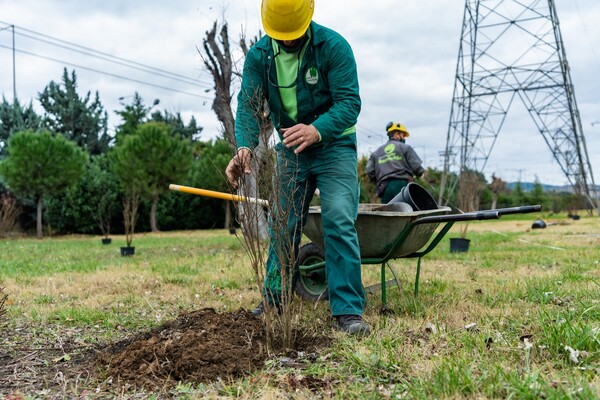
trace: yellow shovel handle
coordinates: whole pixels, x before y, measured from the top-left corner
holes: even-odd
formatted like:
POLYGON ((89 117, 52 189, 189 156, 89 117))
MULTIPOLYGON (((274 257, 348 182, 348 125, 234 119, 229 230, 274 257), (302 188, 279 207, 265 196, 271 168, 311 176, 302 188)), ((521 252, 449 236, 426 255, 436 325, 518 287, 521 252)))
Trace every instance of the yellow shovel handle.
POLYGON ((173 184, 170 184, 169 187, 170 190, 183 192, 193 194, 210 197, 241 202, 249 202, 258 204, 262 206, 268 206, 269 204, 267 200, 235 195, 227 193, 185 186, 173 184))

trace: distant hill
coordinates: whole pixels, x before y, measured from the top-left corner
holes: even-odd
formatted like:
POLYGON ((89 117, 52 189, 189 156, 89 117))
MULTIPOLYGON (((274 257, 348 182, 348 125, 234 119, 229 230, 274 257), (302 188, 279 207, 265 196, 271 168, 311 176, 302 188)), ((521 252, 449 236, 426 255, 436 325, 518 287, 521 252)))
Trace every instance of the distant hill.
MULTIPOLYGON (((556 185, 542 184, 543 190, 547 192, 565 192, 572 193, 573 189, 571 185, 556 185)), ((529 192, 533 190, 535 183, 533 182, 520 182, 521 186, 524 192, 529 192)), ((511 191, 515 188, 518 182, 508 182, 507 186, 511 191)), ((600 192, 600 186, 596 185, 597 192, 600 192)))

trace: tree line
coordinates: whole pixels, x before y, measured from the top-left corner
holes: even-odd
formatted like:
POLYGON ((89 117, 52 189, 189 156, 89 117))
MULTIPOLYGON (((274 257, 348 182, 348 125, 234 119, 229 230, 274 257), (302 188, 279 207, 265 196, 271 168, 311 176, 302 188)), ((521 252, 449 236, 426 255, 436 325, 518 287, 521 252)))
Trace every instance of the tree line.
POLYGON ((50 82, 37 96, 43 111, 39 116, 32 104, 22 105, 17 98, 10 104, 4 97, 0 106, 0 234, 18 227, 25 232, 35 231, 40 238, 45 233, 70 233, 99 234, 121 233, 126 230, 123 213, 134 200, 140 217, 135 222, 135 229, 146 231, 214 228, 223 226, 225 204, 221 201, 168 192, 168 183, 176 183, 227 192, 223 172, 233 150, 226 140, 201 140, 202 129, 193 117, 185 124, 180 115, 152 109, 158 104, 158 99, 149 107, 136 92, 130 102, 114 112, 121 118, 112 136, 108 134, 107 114, 96 92, 93 97, 90 92, 82 96, 77 92, 77 75, 65 69, 60 83, 50 82))
MULTIPOLYGON (((132 228, 139 231, 225 228, 232 205, 224 201, 168 191, 169 182, 213 190, 228 192, 224 171, 234 149, 226 138, 202 141, 202 129, 193 118, 186 124, 179 115, 155 109, 158 99, 150 106, 135 92, 130 103, 114 111, 121 119, 111 136, 108 132, 108 117, 97 92, 92 96, 89 91, 83 97, 78 93, 76 74, 65 69, 60 84, 52 81, 39 93, 38 100, 43 110, 39 116, 31 104, 23 105, 16 99, 10 104, 4 97, 0 107, 0 234, 19 228, 26 232, 66 234, 70 233, 93 234, 128 233, 124 214, 134 205, 136 213, 132 228)), ((481 173, 472 172, 474 185, 472 189, 479 209, 507 207, 529 204, 543 204, 544 210, 567 211, 585 208, 585 202, 576 195, 568 193, 546 193, 538 181, 531 192, 525 192, 520 185, 510 191, 505 182, 495 176, 489 183, 481 173)), ((358 167, 361 174, 361 202, 377 202, 374 183, 369 182, 364 171, 367 160, 365 156, 360 159, 358 167)), ((429 168, 425 178, 417 181, 436 197, 440 186, 442 171, 429 168)), ((450 198, 444 198, 443 203, 460 208, 460 177, 450 176, 450 184, 458 184, 450 198)))

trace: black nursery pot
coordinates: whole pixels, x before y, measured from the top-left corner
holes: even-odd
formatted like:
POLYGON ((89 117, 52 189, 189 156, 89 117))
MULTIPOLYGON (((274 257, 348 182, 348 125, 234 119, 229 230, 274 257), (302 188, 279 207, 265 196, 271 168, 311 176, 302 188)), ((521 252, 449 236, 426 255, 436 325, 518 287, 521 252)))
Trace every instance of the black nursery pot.
POLYGON ((469 239, 461 238, 450 238, 450 252, 453 253, 468 252, 470 241, 469 239))
POLYGON ((127 246, 128 247, 121 247, 120 249, 122 257, 123 256, 131 256, 135 254, 135 247, 131 247, 127 246))
POLYGON ((106 245, 111 244, 112 240, 111 238, 102 238, 101 240, 103 245, 106 245))

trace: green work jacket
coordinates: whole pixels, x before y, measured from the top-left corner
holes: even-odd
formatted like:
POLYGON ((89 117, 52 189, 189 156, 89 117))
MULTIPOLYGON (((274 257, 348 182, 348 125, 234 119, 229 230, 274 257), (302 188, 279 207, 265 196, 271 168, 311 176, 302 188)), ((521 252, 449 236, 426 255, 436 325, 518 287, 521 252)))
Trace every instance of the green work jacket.
POLYGON ((356 63, 351 47, 343 37, 330 29, 311 22, 311 36, 299 66, 296 84, 297 110, 297 121, 292 120, 283 109, 279 91, 271 37, 264 36, 249 50, 244 65, 241 89, 239 93, 235 128, 236 132, 237 147, 253 148, 258 144, 260 128, 260 116, 263 111, 263 100, 267 99, 271 118, 276 129, 290 127, 298 123, 311 124, 316 127, 321 136, 321 144, 325 144, 343 137, 351 137, 356 144, 356 132, 344 132, 356 124, 361 107, 356 63))

